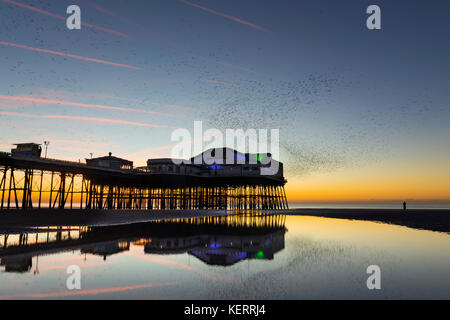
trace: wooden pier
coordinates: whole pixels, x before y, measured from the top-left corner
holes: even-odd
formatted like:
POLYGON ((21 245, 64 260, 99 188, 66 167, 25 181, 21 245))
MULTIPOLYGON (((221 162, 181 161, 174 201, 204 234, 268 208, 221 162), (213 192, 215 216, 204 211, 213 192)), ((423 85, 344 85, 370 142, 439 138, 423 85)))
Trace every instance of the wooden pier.
POLYGON ((191 210, 207 209, 214 210, 270 210, 287 209, 288 205, 284 188, 286 181, 283 176, 243 175, 222 175, 218 176, 153 172, 144 168, 114 169, 73 162, 37 157, 18 156, 0 152, 0 209, 105 209, 128 210, 174 210, 178 209, 191 210))

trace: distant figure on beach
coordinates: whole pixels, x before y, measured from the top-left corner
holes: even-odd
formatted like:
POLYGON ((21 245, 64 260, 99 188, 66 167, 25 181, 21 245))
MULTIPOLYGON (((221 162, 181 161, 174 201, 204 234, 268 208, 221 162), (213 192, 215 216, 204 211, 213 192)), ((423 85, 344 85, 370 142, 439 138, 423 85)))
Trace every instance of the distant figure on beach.
POLYGON ((403 205, 403 210, 406 210, 406 203, 404 200, 403 205))

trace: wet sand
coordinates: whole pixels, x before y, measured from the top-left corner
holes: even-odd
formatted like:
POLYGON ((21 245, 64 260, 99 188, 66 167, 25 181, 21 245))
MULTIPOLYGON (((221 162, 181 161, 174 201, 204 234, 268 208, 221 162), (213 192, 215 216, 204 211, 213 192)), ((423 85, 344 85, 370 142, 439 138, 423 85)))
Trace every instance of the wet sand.
POLYGON ((132 224, 160 220, 205 217, 222 216, 226 214, 226 210, 123 210, 81 210, 75 209, 59 210, 37 209, 35 210, 4 210, 0 211, 0 230, 8 230, 18 228, 23 228, 47 226, 106 226, 132 224))
POLYGON ((409 209, 405 210, 397 209, 306 209, 294 209, 286 210, 283 214, 292 215, 301 215, 343 219, 372 221, 392 224, 406 226, 411 228, 445 232, 450 233, 450 210, 442 209, 409 209))
MULTIPOLYGON (((100 226, 123 225, 159 220, 165 220, 187 218, 223 216, 228 213, 224 210, 105 210, 55 210, 42 209, 38 210, 0 210, 0 231, 13 229, 46 226, 100 226)), ((371 221, 399 225, 417 229, 445 232, 450 233, 450 210, 432 209, 411 209, 405 210, 387 209, 306 209, 274 210, 257 211, 272 214, 301 215, 342 219, 371 221)))

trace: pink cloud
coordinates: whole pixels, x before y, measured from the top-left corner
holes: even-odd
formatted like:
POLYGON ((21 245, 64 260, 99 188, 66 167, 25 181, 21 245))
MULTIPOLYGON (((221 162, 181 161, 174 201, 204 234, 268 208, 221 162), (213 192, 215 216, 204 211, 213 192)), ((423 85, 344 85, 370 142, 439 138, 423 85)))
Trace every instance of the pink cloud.
POLYGON ((166 128, 175 128, 177 127, 162 125, 144 123, 129 121, 112 119, 102 118, 89 117, 79 116, 57 115, 41 115, 21 113, 11 112, 1 112, 0 110, 0 115, 19 117, 32 118, 55 119, 59 119, 76 120, 98 122, 102 123, 121 124, 135 126, 143 127, 166 128))
POLYGON ((122 111, 131 112, 145 113, 155 115, 168 116, 172 116, 172 115, 164 113, 157 112, 131 108, 127 108, 114 106, 101 105, 97 104, 88 104, 69 101, 57 100, 45 99, 28 97, 18 96, 9 96, 0 94, 0 99, 18 102, 32 102, 46 104, 52 104, 61 105, 74 106, 86 108, 90 108, 105 109, 122 111))
POLYGON ((20 48, 28 50, 33 51, 51 54, 61 56, 67 57, 75 59, 87 61, 97 63, 109 65, 125 68, 137 70, 140 70, 140 68, 134 66, 112 62, 104 60, 97 59, 85 57, 67 53, 59 52, 51 50, 39 48, 32 47, 24 45, 17 44, 3 41, 0 41, 0 45, 4 45, 6 46, 20 48))

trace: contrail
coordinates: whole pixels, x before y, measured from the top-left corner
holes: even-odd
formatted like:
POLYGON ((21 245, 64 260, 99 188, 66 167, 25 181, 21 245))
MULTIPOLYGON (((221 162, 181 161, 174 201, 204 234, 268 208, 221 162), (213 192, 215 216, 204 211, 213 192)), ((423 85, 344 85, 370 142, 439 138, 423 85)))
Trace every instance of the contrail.
POLYGON ((123 64, 116 63, 108 61, 97 59, 80 56, 66 53, 60 52, 44 49, 32 47, 27 46, 3 41, 0 41, 0 45, 3 45, 13 47, 20 48, 28 50, 40 52, 47 53, 55 55, 67 57, 75 59, 98 63, 120 67, 137 70, 142 70, 139 68, 134 66, 123 64))
POLYGON ((169 116, 173 116, 169 114, 152 111, 143 110, 139 109, 111 106, 91 104, 80 103, 68 101, 55 100, 43 99, 27 97, 9 96, 0 94, 0 99, 3 99, 13 101, 28 102, 32 102, 48 104, 52 104, 74 106, 86 108, 90 108, 105 109, 123 111, 132 112, 145 113, 154 115, 169 116))
MULTIPOLYGON (((185 109, 183 110, 189 109, 193 109, 191 108, 186 106, 170 104, 156 102, 150 101, 147 100, 149 99, 135 99, 119 97, 113 95, 101 94, 97 94, 94 96, 101 98, 106 98, 110 99, 121 100, 129 102, 143 104, 143 103, 148 101, 148 103, 162 107, 165 107, 173 109, 185 109)), ((89 95, 92 96, 94 95, 89 95)))
POLYGON ((183 54, 199 58, 200 59, 210 61, 214 63, 218 64, 232 68, 237 69, 251 73, 257 73, 250 69, 240 66, 232 64, 227 62, 221 61, 207 57, 202 56, 191 52, 175 42, 147 28, 128 19, 123 17, 116 13, 110 10, 103 8, 89 0, 84 0, 84 2, 96 9, 96 10, 105 14, 113 17, 123 22, 133 26, 139 29, 144 32, 147 32, 152 34, 159 38, 166 43, 172 48, 183 54))
POLYGON ((162 39, 171 46, 176 46, 178 45, 174 42, 166 38, 147 28, 134 22, 134 21, 128 19, 110 10, 103 8, 96 4, 88 0, 84 0, 83 2, 84 2, 92 7, 98 11, 110 16, 111 16, 123 22, 133 26, 141 30, 142 31, 150 33, 162 39))
POLYGON ((90 117, 78 116, 56 115, 39 115, 22 113, 10 112, 4 112, 0 111, 0 115, 19 117, 33 118, 56 119, 63 119, 76 120, 87 121, 107 123, 118 124, 122 124, 136 126, 144 127, 165 128, 170 128, 174 129, 177 127, 170 126, 151 124, 135 122, 131 121, 119 120, 103 118, 90 117))
MULTIPOLYGON (((49 16, 65 21, 67 18, 47 11, 30 6, 10 0, 3 0, 3 2, 7 3, 24 8, 30 10, 49 16)), ((91 24, 83 22, 81 22, 81 25, 94 29, 108 33, 123 37, 129 37, 128 35, 120 32, 105 28, 91 24)))
POLYGON ((183 3, 200 9, 226 18, 251 27, 267 33, 273 34, 273 32, 260 26, 251 23, 241 19, 222 13, 199 5, 185 0, 178 0, 183 3))
POLYGON ((241 86, 237 84, 228 82, 220 81, 212 79, 206 79, 208 80, 203 80, 205 81, 217 84, 222 84, 220 85, 235 87, 240 88, 241 86))

